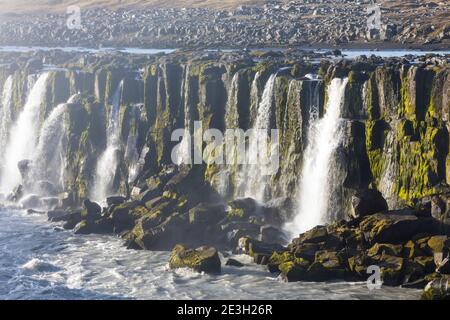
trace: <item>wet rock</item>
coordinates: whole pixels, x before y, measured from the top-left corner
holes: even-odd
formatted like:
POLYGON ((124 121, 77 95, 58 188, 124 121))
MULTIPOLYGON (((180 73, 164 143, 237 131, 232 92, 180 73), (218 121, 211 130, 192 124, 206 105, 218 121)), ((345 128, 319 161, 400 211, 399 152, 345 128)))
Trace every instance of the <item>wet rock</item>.
POLYGON ((363 217, 368 215, 385 211, 389 208, 386 201, 378 190, 372 189, 366 189, 357 192, 352 198, 353 215, 355 218, 359 217, 363 217))
POLYGON ((433 221, 429 218, 420 218, 414 215, 409 211, 402 211, 400 212, 390 212, 387 214, 380 214, 380 213, 365 217, 360 224, 360 229, 364 234, 366 239, 371 243, 391 243, 393 244, 405 242, 412 238, 419 233, 425 233, 434 231, 433 221))
POLYGON ((261 226, 260 231, 260 235, 259 240, 266 243, 284 243, 285 241, 285 237, 284 233, 280 230, 274 227, 269 225, 264 225, 266 226, 261 226))
POLYGON ((70 215, 69 212, 62 210, 52 210, 47 212, 47 217, 50 222, 56 222, 65 221, 69 216, 70 215))
POLYGON ((226 214, 224 205, 219 204, 201 203, 189 210, 189 222, 192 224, 207 224, 212 225, 216 224, 225 217, 226 214))
POLYGON ((83 206, 89 215, 92 215, 101 214, 102 209, 100 205, 87 199, 83 201, 83 206))
POLYGON ((226 263, 225 265, 230 266, 237 267, 239 268, 244 266, 245 265, 240 262, 234 259, 230 258, 229 258, 226 263))
POLYGON ((112 233, 113 229, 112 221, 111 220, 107 218, 103 218, 95 221, 89 220, 83 220, 77 224, 73 230, 74 234, 85 234, 83 235, 92 234, 107 234, 112 233))
POLYGON ((113 197, 109 197, 105 200, 107 201, 107 206, 110 207, 110 206, 123 204, 126 200, 126 198, 121 196, 111 196, 113 197))
POLYGON ((450 281, 449 277, 443 277, 431 281, 427 284, 422 295, 422 299, 425 300, 450 300, 450 281))
POLYGON ((184 268, 190 268, 198 272, 202 272, 216 274, 221 272, 221 262, 218 253, 216 249, 207 247, 203 247, 196 249, 189 249, 184 246, 179 244, 180 245, 176 245, 172 251, 169 261, 169 265, 171 269, 184 268))
POLYGON ((255 263, 265 265, 269 262, 269 258, 271 257, 274 252, 281 252, 286 250, 284 247, 278 244, 270 244, 266 243, 256 240, 249 238, 246 237, 239 239, 239 247, 242 251, 250 256, 254 259, 255 263))

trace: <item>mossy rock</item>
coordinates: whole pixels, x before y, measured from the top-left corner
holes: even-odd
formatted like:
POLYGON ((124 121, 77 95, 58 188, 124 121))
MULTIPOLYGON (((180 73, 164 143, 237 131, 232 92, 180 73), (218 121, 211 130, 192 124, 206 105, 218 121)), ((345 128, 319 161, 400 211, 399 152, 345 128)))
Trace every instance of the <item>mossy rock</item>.
POLYGON ((450 278, 448 277, 444 277, 436 279, 435 279, 429 282, 425 288, 422 294, 422 299, 425 300, 450 300, 450 278))
POLYGON ((206 247, 195 250, 186 248, 186 247, 180 244, 176 245, 172 251, 169 261, 169 265, 171 269, 186 268, 190 268, 198 272, 202 272, 216 274, 221 272, 221 262, 217 250, 213 248, 208 248, 206 247))
POLYGON ((385 244, 375 243, 367 252, 368 256, 372 257, 378 255, 383 254, 395 256, 402 256, 403 251, 403 247, 401 244, 397 245, 389 244, 385 244))

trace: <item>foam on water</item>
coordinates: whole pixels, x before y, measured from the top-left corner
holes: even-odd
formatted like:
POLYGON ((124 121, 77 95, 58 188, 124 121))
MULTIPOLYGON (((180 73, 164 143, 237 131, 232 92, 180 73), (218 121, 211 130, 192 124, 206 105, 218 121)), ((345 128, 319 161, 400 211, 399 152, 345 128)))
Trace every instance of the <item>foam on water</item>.
MULTIPOLYGON (((87 236, 78 236, 49 224, 44 215, 29 215, 22 211, 0 210, 0 295, 0 299, 225 299, 229 300, 242 299, 412 299, 420 298, 420 291, 416 290, 383 287, 381 290, 369 291, 364 283, 345 283, 341 282, 327 283, 284 283, 267 271, 265 267, 253 264, 245 255, 232 256, 245 264, 242 268, 224 266, 220 275, 199 274, 187 269, 173 271, 167 268, 169 252, 159 252, 127 250, 119 238, 112 236, 91 235, 87 236)), ((226 258, 221 258, 224 264, 226 258)))

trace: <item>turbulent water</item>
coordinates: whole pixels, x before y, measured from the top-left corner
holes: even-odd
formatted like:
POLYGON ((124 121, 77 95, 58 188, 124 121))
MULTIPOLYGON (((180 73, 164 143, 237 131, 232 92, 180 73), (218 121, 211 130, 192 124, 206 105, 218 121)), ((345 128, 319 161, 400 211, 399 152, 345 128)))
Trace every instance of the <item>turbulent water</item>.
POLYGON ((348 79, 339 79, 337 78, 332 80, 328 88, 328 100, 324 117, 310 122, 307 145, 304 156, 302 169, 299 186, 298 212, 293 222, 287 225, 287 229, 295 236, 316 226, 329 222, 327 214, 336 208, 329 208, 330 197, 333 193, 333 185, 337 182, 332 180, 333 170, 333 164, 332 157, 342 138, 342 129, 340 116, 343 103, 345 89, 348 79))
POLYGON ((21 178, 20 173, 17 167, 17 163, 22 160, 32 158, 36 147, 38 128, 37 126, 40 113, 40 108, 46 93, 46 82, 50 73, 42 73, 34 84, 29 94, 25 105, 16 122, 11 128, 9 140, 6 148, 4 154, 5 163, 1 177, 1 190, 9 192, 21 182, 21 178))
POLYGON ((364 283, 284 283, 269 274, 263 266, 250 264, 248 257, 242 256, 233 257, 249 264, 242 268, 236 268, 224 266, 221 275, 212 275, 198 274, 185 269, 174 271, 168 269, 167 264, 169 253, 165 252, 138 251, 126 250, 120 239, 110 236, 76 236, 46 222, 45 217, 40 215, 29 215, 22 211, 0 210, 0 299, 223 299, 227 300, 242 299, 415 299, 420 297, 420 291, 405 289, 384 287, 379 290, 369 291, 364 283))

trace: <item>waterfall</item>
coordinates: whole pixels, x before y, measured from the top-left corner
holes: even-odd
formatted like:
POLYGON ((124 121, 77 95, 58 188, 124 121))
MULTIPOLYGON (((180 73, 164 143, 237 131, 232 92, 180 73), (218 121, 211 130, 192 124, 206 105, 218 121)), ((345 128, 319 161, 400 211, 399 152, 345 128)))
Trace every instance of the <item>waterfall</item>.
POLYGON ((314 120, 314 115, 312 118, 309 125, 307 145, 303 157, 303 165, 299 183, 299 189, 297 214, 292 222, 286 225, 286 230, 295 236, 316 226, 328 222, 329 210, 333 210, 329 205, 334 183, 339 183, 330 178, 333 176, 333 156, 342 139, 343 133, 341 119, 341 113, 344 100, 344 94, 348 79, 336 79, 332 80, 327 90, 328 98, 325 114, 323 118, 314 120))
POLYGON ((191 164, 191 156, 192 152, 191 148, 192 130, 191 121, 190 98, 190 87, 189 83, 190 71, 191 68, 189 63, 185 69, 185 73, 184 80, 182 83, 183 100, 184 122, 184 137, 180 143, 180 147, 177 151, 175 164, 179 165, 184 164, 191 164))
POLYGON ((29 94, 24 107, 17 120, 11 128, 7 146, 4 153, 5 164, 2 171, 1 180, 1 190, 4 192, 9 192, 21 182, 21 175, 18 166, 18 162, 25 159, 32 159, 36 145, 40 112, 40 107, 44 100, 46 92, 46 83, 50 73, 42 73, 34 84, 29 94))
MULTIPOLYGON (((0 104, 1 108, 0 113, 0 150, 2 150, 2 154, 6 146, 8 138, 8 131, 12 121, 12 97, 13 81, 13 77, 10 75, 5 82, 3 88, 0 104)), ((3 162, 3 157, 1 157, 1 158, 3 162)))
POLYGON ((100 157, 97 162, 96 170, 94 179, 93 190, 91 190, 91 196, 95 201, 102 202, 115 191, 113 187, 115 177, 118 165, 118 157, 117 155, 121 147, 120 142, 119 113, 122 100, 123 90, 123 79, 119 84, 112 98, 111 104, 111 108, 108 119, 107 136, 107 145, 106 149, 100 157))
POLYGON ((49 182, 58 189, 63 189, 63 164, 61 155, 62 149, 63 123, 63 116, 67 108, 67 104, 61 104, 54 108, 48 117, 44 122, 40 131, 38 143, 35 154, 32 160, 31 177, 34 183, 33 192, 45 195, 45 190, 41 190, 39 183, 43 181, 49 182))
POLYGON ((268 182, 268 176, 262 172, 264 169, 262 161, 262 156, 268 150, 261 150, 267 147, 267 143, 268 135, 261 135, 261 130, 270 130, 270 124, 274 94, 274 87, 277 74, 272 74, 266 83, 260 103, 257 112, 255 123, 252 129, 256 130, 251 137, 247 154, 247 164, 244 168, 245 172, 243 181, 241 181, 244 185, 244 197, 252 197, 259 201, 263 202, 265 199, 265 194, 268 182))

